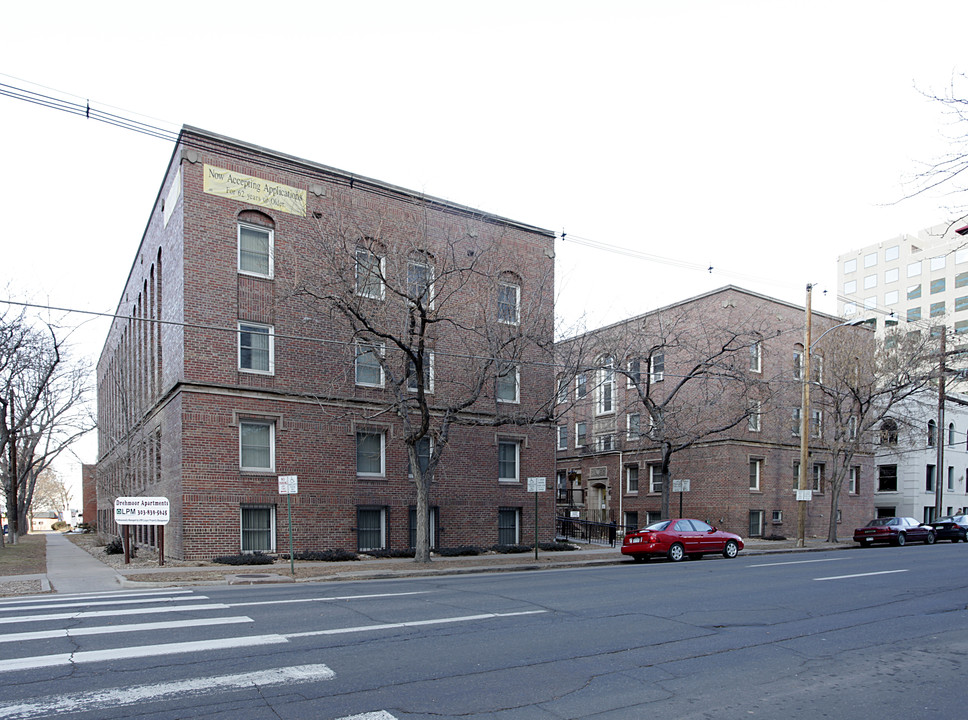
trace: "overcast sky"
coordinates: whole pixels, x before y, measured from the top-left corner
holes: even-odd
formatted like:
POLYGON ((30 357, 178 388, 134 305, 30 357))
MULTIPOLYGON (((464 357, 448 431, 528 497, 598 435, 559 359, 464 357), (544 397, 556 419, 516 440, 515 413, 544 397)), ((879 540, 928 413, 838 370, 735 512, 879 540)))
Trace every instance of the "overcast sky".
MULTIPOLYGON (((868 1, 727 0, 660 2, 456 2, 220 2, 8 2, 0 53, 0 82, 84 103, 175 131, 184 123, 553 230, 567 237, 557 242, 558 320, 563 327, 593 327, 731 283, 802 305, 806 283, 817 283, 814 308, 834 312, 836 257, 846 251, 947 221, 951 197, 923 197, 899 203, 905 179, 950 149, 951 126, 924 93, 943 94, 968 65, 963 35, 968 19, 966 0, 868 1), (621 247, 632 256, 588 247, 567 238, 621 247)), ((0 95, 0 200, 3 242, 0 284, 36 301, 100 312, 114 311, 173 148, 168 142, 0 95)), ((81 346, 96 357, 108 326, 103 320, 84 326, 81 346)), ((95 461, 96 443, 80 450, 84 462, 95 461)))

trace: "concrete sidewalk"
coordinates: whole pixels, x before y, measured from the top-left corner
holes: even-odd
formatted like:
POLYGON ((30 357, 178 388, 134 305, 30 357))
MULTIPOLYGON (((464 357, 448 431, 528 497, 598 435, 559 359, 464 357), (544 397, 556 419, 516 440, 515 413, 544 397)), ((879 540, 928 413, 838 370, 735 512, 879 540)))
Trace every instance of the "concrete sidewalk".
POLYGON ((121 576, 110 567, 70 541, 61 532, 52 532, 46 534, 47 540, 46 554, 47 570, 46 577, 51 590, 58 593, 76 593, 115 590, 121 587, 121 576))

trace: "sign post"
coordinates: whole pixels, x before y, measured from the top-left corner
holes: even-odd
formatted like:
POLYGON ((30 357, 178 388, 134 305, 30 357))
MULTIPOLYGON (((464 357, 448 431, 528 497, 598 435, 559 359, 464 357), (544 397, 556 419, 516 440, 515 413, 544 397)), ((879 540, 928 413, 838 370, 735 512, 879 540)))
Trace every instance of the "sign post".
POLYGON ((687 479, 674 479, 672 482, 672 491, 679 494, 679 517, 682 518, 683 506, 683 493, 690 491, 691 480, 687 479))
POLYGON ((130 562, 129 544, 130 540, 128 525, 148 525, 159 526, 159 566, 164 566, 164 527, 170 520, 170 506, 167 497, 117 497, 114 502, 114 514, 115 522, 123 527, 123 541, 125 552, 125 565, 130 562))
POLYGON ((291 506, 290 495, 297 494, 298 488, 298 476, 294 475, 287 476, 278 476, 280 494, 286 495, 287 501, 290 559, 291 573, 294 577, 294 557, 293 548, 292 525, 291 506))
POLYGON ((535 560, 538 560, 538 493, 546 492, 546 477, 530 477, 527 479, 528 485, 527 491, 534 494, 535 500, 534 523, 534 529, 535 537, 534 544, 535 560))

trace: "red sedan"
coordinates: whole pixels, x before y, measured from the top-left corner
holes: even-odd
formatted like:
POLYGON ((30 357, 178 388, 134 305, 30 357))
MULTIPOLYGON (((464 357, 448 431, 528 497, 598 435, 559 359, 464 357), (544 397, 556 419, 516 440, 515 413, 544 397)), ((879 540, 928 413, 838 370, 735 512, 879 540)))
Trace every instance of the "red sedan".
POLYGON ((896 545, 903 545, 910 541, 923 542, 927 544, 933 544, 936 539, 935 530, 929 525, 922 523, 911 517, 886 517, 872 520, 867 525, 854 529, 853 540, 863 547, 879 542, 890 543, 896 545))
POLYGON ((637 561, 647 560, 654 556, 664 555, 675 563, 687 556, 691 559, 699 559, 706 553, 720 553, 727 558, 734 558, 744 546, 742 539, 737 535, 722 531, 700 520, 683 518, 660 521, 638 531, 625 536, 621 552, 637 561))

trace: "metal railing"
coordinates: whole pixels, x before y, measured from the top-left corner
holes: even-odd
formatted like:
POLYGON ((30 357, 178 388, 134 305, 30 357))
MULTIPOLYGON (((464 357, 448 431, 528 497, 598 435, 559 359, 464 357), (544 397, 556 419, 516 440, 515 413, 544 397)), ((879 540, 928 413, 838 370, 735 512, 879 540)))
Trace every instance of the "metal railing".
POLYGON ((556 516, 556 537, 562 539, 610 546, 614 548, 619 532, 634 532, 636 528, 618 525, 614 523, 596 522, 561 516, 556 516))

